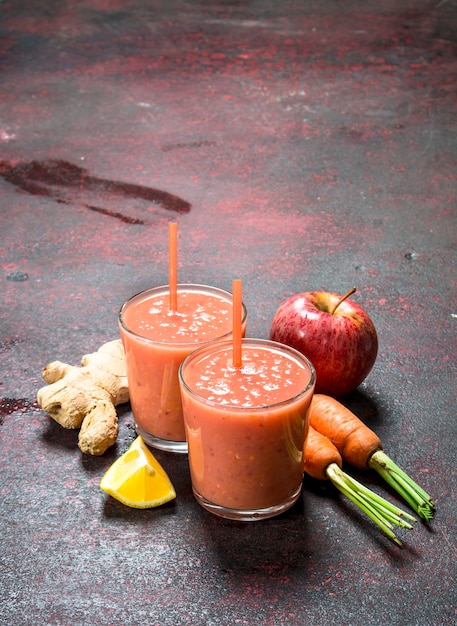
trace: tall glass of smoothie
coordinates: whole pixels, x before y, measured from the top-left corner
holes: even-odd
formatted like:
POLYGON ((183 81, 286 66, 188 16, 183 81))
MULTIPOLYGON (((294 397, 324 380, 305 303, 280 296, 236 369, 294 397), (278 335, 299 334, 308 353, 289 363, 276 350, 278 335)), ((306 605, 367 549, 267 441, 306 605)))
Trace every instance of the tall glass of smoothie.
POLYGON ((285 345, 262 339, 243 339, 241 368, 233 366, 231 341, 216 342, 198 349, 185 359, 179 371, 184 418, 187 433, 189 460, 193 491, 197 500, 204 508, 221 517, 243 521, 258 520, 274 516, 290 508, 298 498, 301 490, 303 473, 303 452, 309 426, 308 413, 315 386, 315 371, 310 361, 299 352, 285 345))
MULTIPOLYGON (((188 284, 178 284, 177 289, 177 310, 171 310, 169 304, 169 286, 162 286, 148 289, 127 300, 121 308, 119 315, 119 329, 125 351, 130 400, 137 433, 142 436, 146 443, 154 447, 175 452, 187 452, 187 446, 178 377, 178 369, 183 359, 200 346, 214 340, 227 339, 232 336, 232 294, 212 286, 188 284)), ((245 331, 247 311, 243 304, 243 334, 245 331)))

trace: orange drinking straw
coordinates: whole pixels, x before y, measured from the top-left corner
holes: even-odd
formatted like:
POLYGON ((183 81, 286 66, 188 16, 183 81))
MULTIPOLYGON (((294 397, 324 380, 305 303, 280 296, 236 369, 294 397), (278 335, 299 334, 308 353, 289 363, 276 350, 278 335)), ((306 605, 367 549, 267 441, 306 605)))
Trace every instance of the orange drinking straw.
POLYGON ((239 278, 232 281, 232 297, 233 301, 232 318, 233 352, 232 358, 234 367, 242 367, 242 282, 239 278))
POLYGON ((169 250, 169 306, 170 310, 175 311, 177 310, 177 223, 171 222, 169 224, 168 238, 169 250))

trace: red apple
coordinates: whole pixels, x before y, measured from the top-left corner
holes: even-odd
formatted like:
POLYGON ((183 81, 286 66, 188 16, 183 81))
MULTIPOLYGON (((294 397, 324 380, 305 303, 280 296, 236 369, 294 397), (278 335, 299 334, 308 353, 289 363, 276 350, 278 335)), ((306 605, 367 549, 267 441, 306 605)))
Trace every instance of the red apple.
POLYGON ((347 298, 356 291, 354 287, 344 297, 332 292, 317 291, 300 293, 292 296, 283 302, 275 313, 270 330, 270 339, 293 347, 309 358, 316 370, 316 392, 338 397, 346 394, 357 388, 370 372, 376 359, 378 350, 378 340, 375 326, 366 311, 360 305, 347 298))

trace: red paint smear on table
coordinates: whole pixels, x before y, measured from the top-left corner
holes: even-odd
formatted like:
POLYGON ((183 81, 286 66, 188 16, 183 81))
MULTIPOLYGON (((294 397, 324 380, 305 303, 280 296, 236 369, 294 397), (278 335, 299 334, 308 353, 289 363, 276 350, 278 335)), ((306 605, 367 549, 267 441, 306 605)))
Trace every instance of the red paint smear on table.
POLYGON ((37 408, 39 404, 26 398, 14 398, 4 397, 0 399, 0 426, 3 425, 4 419, 7 416, 12 414, 16 412, 26 412, 32 408, 37 408))
POLYGON ((93 211, 119 219, 125 223, 134 224, 146 224, 143 219, 129 216, 93 203, 88 203, 80 200, 88 193, 109 204, 111 199, 115 197, 131 200, 140 200, 159 205, 164 209, 176 213, 188 213, 191 208, 190 203, 177 196, 162 190, 131 183, 115 181, 90 175, 86 169, 63 160, 48 160, 43 162, 37 161, 11 163, 0 160, 0 176, 20 190, 32 195, 46 196, 64 204, 79 203, 93 211))

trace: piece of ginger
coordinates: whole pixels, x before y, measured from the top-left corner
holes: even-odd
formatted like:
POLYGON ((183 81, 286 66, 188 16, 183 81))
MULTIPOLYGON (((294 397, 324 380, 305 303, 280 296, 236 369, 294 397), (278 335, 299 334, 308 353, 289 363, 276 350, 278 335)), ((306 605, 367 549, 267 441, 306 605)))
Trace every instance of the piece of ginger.
POLYGON ((81 452, 96 455, 101 455, 116 442, 118 434, 118 419, 115 406, 129 401, 129 395, 124 352, 122 343, 120 339, 103 344, 96 352, 82 356, 81 367, 76 367, 55 360, 44 368, 42 375, 48 385, 40 389, 37 394, 38 403, 56 422, 68 429, 80 429, 78 444, 81 452))

